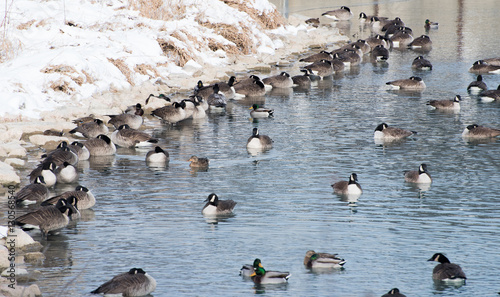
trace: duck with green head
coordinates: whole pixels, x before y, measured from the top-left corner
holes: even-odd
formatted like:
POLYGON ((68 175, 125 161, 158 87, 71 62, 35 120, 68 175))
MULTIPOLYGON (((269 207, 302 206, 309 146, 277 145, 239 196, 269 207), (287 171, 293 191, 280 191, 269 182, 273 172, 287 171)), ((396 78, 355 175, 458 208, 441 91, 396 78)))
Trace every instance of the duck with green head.
POLYGON ((249 108, 253 110, 250 113, 251 117, 254 118, 264 118, 273 117, 274 115, 274 110, 261 107, 257 104, 253 104, 251 108, 249 108))
POLYGON ((304 260, 304 264, 307 268, 311 269, 320 268, 342 268, 346 262, 344 259, 337 257, 337 254, 322 253, 318 253, 312 250, 306 252, 304 260))
POLYGON ((255 284, 277 284, 286 283, 291 275, 289 272, 266 271, 263 266, 260 259, 256 258, 253 264, 254 273, 250 275, 255 284))

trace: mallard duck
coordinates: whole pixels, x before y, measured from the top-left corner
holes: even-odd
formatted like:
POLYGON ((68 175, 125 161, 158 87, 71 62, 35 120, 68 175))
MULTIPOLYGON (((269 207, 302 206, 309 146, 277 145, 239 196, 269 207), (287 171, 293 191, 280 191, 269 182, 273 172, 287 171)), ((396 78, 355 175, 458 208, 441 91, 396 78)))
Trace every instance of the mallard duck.
POLYGON ((169 162, 169 153, 165 151, 160 147, 156 146, 154 150, 149 151, 146 156, 146 162, 151 163, 159 163, 164 164, 168 162, 169 162))
POLYGON ((96 203, 96 198, 89 189, 83 186, 77 185, 74 191, 67 191, 59 195, 50 198, 42 202, 41 206, 55 205, 60 199, 68 199, 71 197, 75 197, 78 205, 78 209, 81 210, 87 209, 93 207, 96 203))
POLYGON ((203 202, 207 202, 206 203, 202 210, 202 214, 205 215, 226 215, 231 214, 237 202, 236 202, 232 200, 219 200, 217 194, 213 193, 208 196, 208 198, 203 202))
POLYGON ((273 117, 274 115, 274 110, 272 109, 268 109, 260 107, 259 106, 258 104, 253 104, 251 108, 249 108, 253 110, 250 113, 251 117, 254 118, 262 118, 273 117))
POLYGON ((197 168, 208 168, 210 162, 208 158, 200 158, 194 155, 193 156, 192 155, 188 161, 188 162, 192 162, 190 163, 190 167, 197 168))
POLYGON ((477 94, 483 91, 487 90, 487 86, 483 79, 482 75, 478 75, 475 81, 473 81, 468 85, 467 90, 472 93, 477 94))
POLYGON ((393 81, 388 82, 385 84, 395 89, 408 90, 412 90, 419 91, 423 90, 427 87, 426 86, 424 82, 420 77, 413 76, 408 79, 401 79, 393 81))
POLYGON ((326 12, 321 15, 337 21, 346 21, 351 19, 353 15, 349 8, 346 6, 342 6, 340 7, 342 8, 329 11, 326 12))
POLYGON ((251 277, 255 284, 278 284, 287 282, 291 275, 289 272, 266 271, 262 265, 260 259, 255 259, 253 265, 254 271, 251 277))
POLYGON ((342 268, 346 261, 343 259, 337 257, 337 254, 321 253, 316 253, 313 249, 306 252, 304 260, 304 265, 308 268, 342 268))
POLYGON ((358 182, 357 175, 356 173, 352 173, 350 176, 348 181, 340 181, 335 183, 331 185, 333 189, 336 194, 347 195, 358 195, 362 194, 362 190, 361 187, 358 182))
POLYGON ((463 137, 468 138, 487 138, 496 137, 500 135, 500 130, 477 125, 478 124, 471 124, 473 125, 468 125, 464 130, 462 134, 463 137))
POLYGON ((431 108, 443 110, 456 110, 456 111, 460 110, 460 103, 461 97, 460 95, 456 95, 453 100, 431 100, 426 103, 431 107, 431 108))
POLYGON ((432 181, 431 177, 427 170, 427 165, 423 163, 419 167, 417 171, 405 171, 404 174, 405 181, 411 183, 431 183, 432 181))
POLYGON ((148 274, 141 268, 133 268, 126 272, 118 275, 114 277, 100 286, 96 289, 90 292, 93 294, 120 294, 123 296, 142 296, 147 295, 153 292, 156 288, 156 280, 148 274))
POLYGON ((56 166, 55 162, 51 161, 45 161, 40 164, 33 170, 32 170, 30 174, 29 173, 30 183, 34 183, 37 177, 39 176, 43 176, 43 177, 46 187, 50 187, 54 186, 57 180, 57 178, 55 174, 56 166))
POLYGON ((116 147, 115 145, 108 136, 102 134, 95 137, 97 138, 90 139, 85 142, 84 141, 84 146, 88 149, 91 156, 105 156, 114 155, 116 152, 116 147))
POLYGON ((433 269, 433 273, 432 278, 435 280, 443 281, 447 282, 464 283, 467 279, 465 274, 462 269, 458 264, 450 263, 449 259, 441 253, 436 253, 427 261, 435 261, 440 263, 433 269))
POLYGON ((268 149, 272 148, 273 144, 273 141, 269 136, 265 135, 260 135, 259 132, 258 128, 253 128, 252 136, 249 137, 247 141, 247 148, 254 149, 268 149))
POLYGON ((401 293, 400 292, 398 288, 394 288, 392 289, 387 293, 381 296, 384 297, 405 297, 407 296, 401 293))
POLYGON ((73 206, 64 199, 59 199, 55 206, 53 205, 42 207, 34 211, 21 216, 16 219, 16 224, 20 226, 25 230, 30 230, 36 228, 42 232, 42 238, 47 238, 48 232, 61 229, 68 225, 70 216, 78 211, 73 206))
POLYGON ((431 21, 428 19, 426 19, 424 23, 424 28, 428 30, 429 29, 437 29, 439 25, 439 23, 431 21))
POLYGON ((374 132, 374 139, 379 140, 388 140, 386 141, 397 140, 402 139, 410 136, 416 134, 416 132, 399 128, 391 127, 390 127, 385 123, 380 123, 376 128, 374 132))
POLYGON ((17 204, 21 204, 25 205, 30 204, 41 202, 48 198, 49 192, 45 184, 43 176, 38 176, 33 183, 26 186, 21 189, 14 195, 15 201, 17 204))
POLYGON ((142 108, 141 104, 137 103, 135 106, 135 111, 132 113, 125 113, 117 115, 108 115, 111 119, 107 123, 113 125, 117 130, 120 126, 124 125, 128 125, 130 128, 135 129, 139 129, 143 123, 143 117, 144 111, 142 108))
POLYGON ((92 122, 84 123, 69 131, 70 134, 74 134, 77 136, 87 138, 94 138, 100 134, 107 134, 109 131, 108 127, 106 126, 102 120, 98 119, 94 119, 92 122))
POLYGON ((111 138, 112 142, 119 146, 124 147, 138 147, 151 146, 158 143, 158 139, 155 138, 145 132, 130 128, 127 124, 121 126, 111 134, 111 138))
POLYGON ((432 70, 432 63, 428 60, 426 59, 422 56, 418 56, 413 60, 412 65, 411 67, 416 70, 432 70))

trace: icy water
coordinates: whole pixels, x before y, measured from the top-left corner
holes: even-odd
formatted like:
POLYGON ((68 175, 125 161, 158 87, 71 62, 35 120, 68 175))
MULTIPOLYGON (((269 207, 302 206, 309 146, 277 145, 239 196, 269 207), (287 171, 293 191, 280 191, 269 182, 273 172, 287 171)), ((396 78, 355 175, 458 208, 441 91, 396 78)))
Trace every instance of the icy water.
MULTIPOLYGON (((496 296, 499 291, 500 247, 500 143, 497 139, 479 143, 468 143, 460 137, 465 126, 474 123, 499 128, 500 106, 496 103, 484 103, 466 93, 466 87, 476 76, 466 71, 476 59, 499 56, 500 31, 493 27, 500 4, 494 0, 475 5, 476 1, 381 1, 343 1, 355 15, 345 32, 356 38, 366 38, 371 32, 360 27, 356 16, 362 11, 391 17, 400 16, 417 36, 425 33, 423 23, 426 18, 440 22, 439 29, 428 32, 434 43, 433 50, 423 55, 435 65, 431 72, 413 72, 410 66, 413 59, 420 54, 410 50, 392 51, 388 63, 382 66, 366 62, 343 75, 321 81, 306 90, 296 89, 270 93, 260 100, 266 107, 275 109, 275 118, 250 121, 249 108, 254 101, 232 101, 224 115, 212 115, 201 123, 185 122, 171 128, 149 117, 145 129, 161 139, 161 145, 170 153, 171 163, 165 168, 149 168, 144 161, 146 150, 120 149, 113 158, 80 163, 80 183, 91 189, 98 201, 92 211, 84 211, 82 219, 47 240, 43 264, 29 266, 43 273, 37 283, 45 296, 92 296, 88 293, 115 275, 140 266, 156 279, 158 284, 153 296, 246 296, 257 294, 268 296, 381 296, 396 286, 407 296, 496 296), (257 256, 268 270, 290 271, 292 275, 287 285, 258 287, 237 275, 241 266, 252 262, 257 256), (435 284, 431 277, 435 262, 426 262, 436 252, 444 252, 451 261, 461 265, 468 278, 466 285, 458 287, 435 284), (347 261, 344 269, 321 273, 309 272, 302 263, 306 250, 337 253, 347 261), (201 213, 205 198, 213 191, 221 198, 237 200, 234 216, 216 221, 204 218, 201 213), (390 145, 374 144, 373 131, 381 122, 419 132, 408 140, 390 145), (331 183, 348 178, 355 171, 364 192, 357 201, 349 201, 333 193, 331 183), (420 75, 428 86, 423 93, 405 93, 384 90, 386 81, 420 75), (254 126, 274 140, 274 149, 254 156, 248 153, 244 145, 254 126), (421 163, 426 163, 433 178, 432 186, 420 189, 404 182, 403 170, 416 170, 421 163), (457 93, 463 97, 460 113, 446 113, 429 110, 425 103, 433 99, 452 99, 457 93), (193 154, 211 159, 209 171, 198 172, 190 170, 187 160, 193 154)), ((307 5, 288 5, 289 12, 317 16, 327 9, 323 1, 307 1, 307 5)), ((298 57, 293 57, 293 66, 274 70, 299 74, 298 57)), ((495 88, 500 82, 500 76, 485 75, 488 88, 495 88)), ((56 187, 57 194, 69 189, 56 187)), ((250 71, 263 77, 271 74, 250 71)))

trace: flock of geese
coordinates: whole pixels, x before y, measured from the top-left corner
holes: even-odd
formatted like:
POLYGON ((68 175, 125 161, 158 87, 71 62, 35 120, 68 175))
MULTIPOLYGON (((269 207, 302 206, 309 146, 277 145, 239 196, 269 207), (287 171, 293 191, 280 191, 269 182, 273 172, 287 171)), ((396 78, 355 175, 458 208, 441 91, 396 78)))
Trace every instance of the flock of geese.
MULTIPOLYGON (((140 130, 144 122, 144 106, 138 103, 121 114, 107 115, 108 121, 94 117, 86 117, 75 120, 76 127, 68 133, 83 139, 70 143, 62 141, 56 149, 42 156, 42 161, 29 175, 30 184, 21 189, 16 195, 16 202, 21 205, 40 204, 39 208, 17 218, 17 224, 24 229, 39 228, 44 240, 51 233, 67 226, 70 220, 79 219, 81 209, 93 208, 97 201, 89 189, 79 184, 74 190, 49 198, 49 189, 57 183, 78 183, 78 172, 75 166, 79 160, 87 160, 92 157, 114 155, 117 147, 136 147, 151 146, 151 150, 146 154, 146 163, 154 165, 163 165, 169 162, 169 154, 158 145, 158 139, 140 130), (115 130, 110 133, 111 125, 115 130)), ((272 88, 308 87, 316 80, 320 80, 360 64, 364 56, 368 55, 373 63, 387 63, 392 49, 412 48, 424 52, 431 50, 433 41, 426 34, 414 38, 412 30, 398 17, 391 19, 379 16, 368 16, 361 11, 359 21, 366 26, 370 26, 374 34, 365 40, 358 40, 332 51, 322 51, 299 60, 303 65, 300 70, 302 75, 292 76, 286 72, 262 79, 255 75, 237 81, 234 75, 228 81, 205 85, 199 80, 190 97, 176 102, 164 94, 148 96, 145 107, 153 100, 164 102, 164 106, 151 111, 151 115, 171 126, 187 119, 204 119, 208 113, 224 111, 228 101, 257 96, 263 96, 272 88)), ((98 294, 121 294, 125 296, 143 296, 155 291, 157 281, 140 268, 133 268, 126 272, 118 275, 91 292, 98 294)), ((500 100, 500 86, 495 90, 488 90, 482 79, 482 73, 500 73, 500 58, 480 60, 474 63, 469 71, 478 74, 477 79, 468 86, 467 91, 478 94, 485 101, 500 100)), ((239 273, 257 284, 287 283, 290 273, 268 270, 264 268, 260 259, 255 259, 253 264, 244 265, 239 273)), ((428 260, 440 262, 433 270, 432 278, 440 281, 465 283, 466 276, 459 265, 451 263, 443 254, 436 253, 428 260)), ((341 269, 346 261, 335 254, 307 251, 303 264, 310 269, 341 269)), ((230 215, 237 203, 232 200, 221 200, 213 193, 208 195, 201 213, 205 215, 230 215)), ((396 141, 412 136, 415 132, 381 123, 375 129, 373 136, 376 141, 385 142, 396 141)), ((331 185, 335 193, 340 195, 359 196, 362 192, 356 173, 352 173, 347 181, 340 181, 331 185)), ((273 147, 273 141, 269 136, 261 134, 258 128, 254 128, 247 141, 247 150, 267 150, 273 147)), ((469 138, 488 138, 500 135, 500 130, 472 124, 463 129, 462 136, 469 138)), ((421 77, 413 76, 409 78, 386 82, 392 88, 420 91, 426 88, 421 77)), ((420 184, 430 184, 432 180, 425 164, 420 164, 417 170, 404 172, 404 181, 420 184)), ((460 94, 451 100, 432 100, 427 103, 432 108, 456 111, 460 109, 460 94)), ((327 11, 322 16, 338 21, 349 21, 353 15, 348 7, 327 11)), ((274 110, 254 104, 250 112, 251 118, 266 118, 274 116, 274 110)), ((432 70, 432 63, 419 54, 412 63, 412 68, 424 71, 432 70)), ((209 167, 210 161, 206 158, 193 156, 188 160, 192 168, 205 169, 209 167)), ((405 296, 396 287, 383 296, 405 296)), ((424 26, 426 30, 437 28, 438 24, 426 20, 424 26)), ((308 23, 318 25, 319 19, 309 19, 308 23)))

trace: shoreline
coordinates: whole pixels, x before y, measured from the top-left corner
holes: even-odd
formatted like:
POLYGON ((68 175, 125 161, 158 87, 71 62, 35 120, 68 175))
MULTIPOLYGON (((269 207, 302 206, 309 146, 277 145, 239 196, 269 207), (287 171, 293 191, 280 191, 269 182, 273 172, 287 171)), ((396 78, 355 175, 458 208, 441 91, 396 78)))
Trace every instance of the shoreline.
MULTIPOLYGON (((149 94, 166 94, 174 99, 178 97, 182 99, 187 97, 198 80, 208 83, 220 80, 226 80, 232 75, 236 75, 239 80, 246 74, 254 71, 271 73, 278 67, 292 67, 296 61, 298 56, 312 48, 348 42, 349 38, 340 34, 338 29, 329 25, 324 25, 317 28, 305 24, 306 17, 298 15, 291 15, 284 25, 295 29, 295 35, 289 32, 277 35, 283 43, 282 47, 275 49, 273 53, 262 53, 246 55, 240 54, 228 54, 227 58, 230 62, 225 66, 203 65, 187 62, 183 68, 187 74, 180 73, 171 75, 164 81, 160 78, 154 82, 148 81, 125 90, 104 92, 87 98, 73 101, 69 100, 64 102, 54 110, 40 112, 40 119, 25 118, 21 116, 3 117, 0 122, 0 184, 5 185, 12 185, 19 186, 23 183, 19 176, 18 169, 25 166, 29 152, 41 149, 48 150, 54 149, 61 141, 73 141, 74 137, 65 134, 76 126, 71 120, 92 114, 102 118, 109 114, 118 114, 123 112, 127 106, 141 103, 146 112, 165 105, 163 100, 153 101, 147 105, 143 104, 149 94), (52 130, 65 132, 62 137, 43 135, 44 130, 52 130)), ((301 74, 297 68, 291 75, 301 74)))

